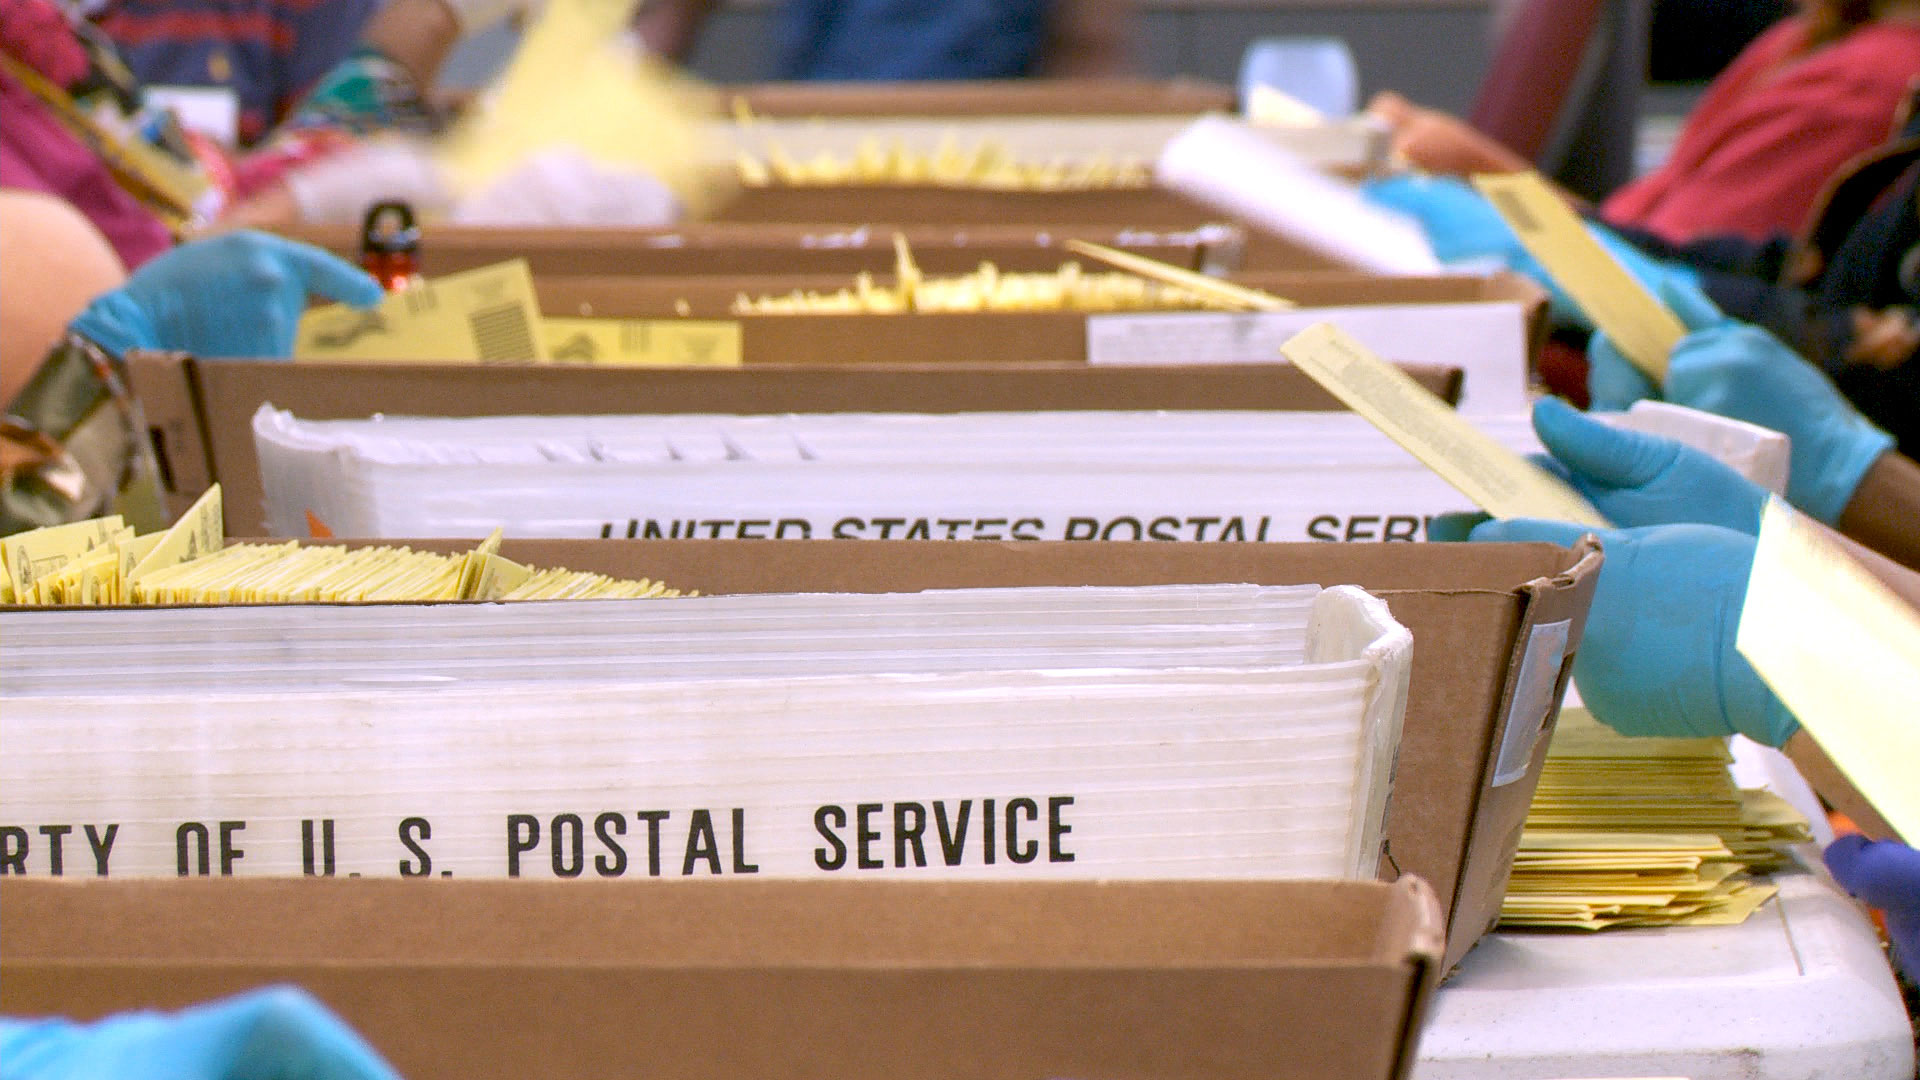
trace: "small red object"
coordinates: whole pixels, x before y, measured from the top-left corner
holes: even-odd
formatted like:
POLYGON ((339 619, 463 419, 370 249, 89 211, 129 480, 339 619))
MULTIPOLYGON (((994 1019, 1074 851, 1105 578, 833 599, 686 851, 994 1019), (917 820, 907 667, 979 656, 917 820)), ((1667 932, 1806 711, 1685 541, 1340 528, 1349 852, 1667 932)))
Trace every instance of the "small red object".
POLYGON ((382 202, 370 208, 363 222, 361 264, 389 292, 399 291, 419 282, 418 254, 420 241, 420 231, 411 206, 404 202, 382 202))

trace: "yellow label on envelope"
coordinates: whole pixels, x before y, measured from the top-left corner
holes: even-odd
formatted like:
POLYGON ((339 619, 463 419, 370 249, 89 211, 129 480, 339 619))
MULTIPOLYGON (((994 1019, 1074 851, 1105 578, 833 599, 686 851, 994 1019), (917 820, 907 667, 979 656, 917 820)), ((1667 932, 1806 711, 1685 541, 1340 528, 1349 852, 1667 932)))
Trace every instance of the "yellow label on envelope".
POLYGON ((1920 843, 1920 786, 1913 783, 1912 766, 1920 760, 1920 614, 1859 565, 1815 525, 1775 498, 1764 510, 1736 646, 1851 783, 1907 841, 1920 843))
POLYGON ((125 577, 129 586, 147 573, 193 560, 218 551, 224 546, 223 504, 220 486, 216 482, 170 527, 125 577))
POLYGON ((21 603, 36 603, 35 584, 41 579, 57 574, 75 560, 98 548, 109 545, 125 524, 119 515, 20 532, 0 542, 0 551, 16 600, 21 603))
POLYGON ((545 361, 548 357, 542 334, 539 305, 526 260, 515 260, 425 281, 392 294, 375 309, 364 311, 344 305, 331 305, 310 310, 300 321, 294 351, 295 359, 518 362, 545 361))
POLYGON ((1664 383, 1671 351, 1687 328, 1589 233, 1582 221, 1536 172, 1475 176, 1473 181, 1512 228, 1523 245, 1629 361, 1657 383, 1664 383))
POLYGON ((1403 372, 1370 353, 1364 346, 1332 325, 1319 322, 1293 337, 1280 347, 1286 358, 1486 511, 1500 518, 1519 517, 1545 518, 1601 528, 1610 527, 1605 518, 1571 486, 1492 439, 1403 372))
POLYGON ((586 318, 544 318, 543 331, 551 362, 558 363, 616 366, 672 367, 739 367, 742 363, 741 329, 739 322, 672 319, 641 320, 586 318))

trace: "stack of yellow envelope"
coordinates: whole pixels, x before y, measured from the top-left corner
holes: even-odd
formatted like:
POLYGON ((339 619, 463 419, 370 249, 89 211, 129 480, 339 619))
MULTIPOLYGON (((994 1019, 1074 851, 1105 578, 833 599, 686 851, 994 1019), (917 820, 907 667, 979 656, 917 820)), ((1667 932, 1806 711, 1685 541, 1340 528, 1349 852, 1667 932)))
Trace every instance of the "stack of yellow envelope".
POLYGON ((646 598, 679 596, 683 593, 652 580, 628 581, 591 573, 526 567, 499 556, 499 530, 470 552, 447 555, 384 546, 352 548, 294 543, 226 545, 223 533, 221 492, 217 483, 170 529, 137 537, 118 515, 20 533, 0 543, 0 603, 28 606, 84 606, 134 604, 337 603, 423 601, 646 598))
POLYGON ((1596 721, 1583 709, 1564 709, 1523 834, 1502 912, 1502 925, 1594 929, 1622 926, 1723 924, 1741 922, 1777 891, 1750 876, 1786 865, 1790 846, 1810 839, 1806 822, 1792 807, 1771 793, 1736 789, 1727 768, 1732 759, 1724 739, 1655 739, 1623 737, 1596 721))

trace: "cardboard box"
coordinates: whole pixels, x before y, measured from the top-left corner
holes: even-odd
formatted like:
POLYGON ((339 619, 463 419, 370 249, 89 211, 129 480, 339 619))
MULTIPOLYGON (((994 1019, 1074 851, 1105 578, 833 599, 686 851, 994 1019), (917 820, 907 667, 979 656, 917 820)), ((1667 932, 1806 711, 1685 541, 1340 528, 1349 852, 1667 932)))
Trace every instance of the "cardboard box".
MULTIPOLYGON (((1194 583, 1355 584, 1386 600, 1393 617, 1413 633, 1413 662, 1399 757, 1387 810, 1384 877, 1413 873, 1431 884, 1449 928, 1444 967, 1450 969, 1494 925, 1601 564, 1598 546, 1416 544, 891 542, 618 540, 508 540, 501 553, 521 563, 663 580, 675 587, 715 594, 805 591, 876 592, 940 588, 1194 583)), ((471 550, 472 541, 406 541, 417 550, 471 550)))
POLYGON ((501 553, 517 561, 628 576, 648 576, 707 593, 822 591, 870 592, 990 586, 1163 584, 1212 582, 1356 584, 1385 599, 1395 619, 1414 633, 1413 667, 1398 766, 1387 814, 1387 872, 1413 873, 1430 883, 1448 919, 1448 970, 1494 925, 1598 575, 1601 559, 1597 545, 1344 544, 1056 543, 888 541, 883 543, 782 541, 751 542, 507 540, 501 553))
MULTIPOLYGON (((1134 311, 1095 315, 1067 312, 1021 312, 906 314, 730 315, 736 296, 784 295, 796 290, 830 292, 850 286, 853 277, 811 276, 575 277, 535 281, 544 312, 550 315, 673 319, 682 301, 693 319, 733 319, 741 325, 740 352, 742 364, 951 363, 1063 363, 1122 364, 1250 362, 1274 359, 1280 345, 1312 312, 1271 316, 1201 313, 1161 321, 1158 333, 1134 311), (1255 332, 1263 322, 1289 329, 1255 332)), ((1294 301, 1303 309, 1427 305, 1445 305, 1445 311, 1408 311, 1406 319, 1366 328, 1350 323, 1347 327, 1395 362, 1461 367, 1467 374, 1461 408, 1481 413, 1518 413, 1527 410, 1528 372, 1535 370, 1548 331, 1545 292, 1519 275, 1383 277, 1347 272, 1236 274, 1232 279, 1294 301)), ((882 285, 893 282, 889 274, 875 276, 882 285)))
MULTIPOLYGON (((1199 271, 1231 270, 1238 265, 1244 238, 1240 230, 1218 225, 1163 231, 1105 224, 1046 227, 992 223, 964 226, 915 224, 880 226, 845 224, 706 223, 664 228, 535 228, 428 225, 419 251, 422 272, 432 277, 525 257, 536 277, 546 279, 582 276, 813 274, 851 276, 860 272, 891 273, 895 265, 894 232, 905 236, 922 268, 931 273, 966 273, 986 259, 1008 270, 1051 270, 1071 256, 1063 246, 1068 238, 1090 240, 1199 271)), ((354 261, 360 254, 360 231, 357 227, 299 225, 280 228, 282 235, 321 246, 354 261)), ((876 220, 856 209, 844 221, 876 220)))
POLYGON ((825 1080, 898 1080, 903 1077, 1090 1077, 1387 1080, 1409 1076, 1437 968, 1439 925, 1431 895, 1416 882, 951 884, 799 881, 600 883, 198 880, 65 883, 14 880, 0 886, 0 1006, 10 1015, 57 1013, 89 1017, 131 1008, 170 1008, 272 982, 298 982, 328 1002, 410 1078, 647 1076, 668 1080, 727 1080, 768 1075, 825 1080))
POLYGON ((767 117, 864 116, 1120 116, 1195 115, 1207 112, 1232 112, 1236 107, 1236 93, 1230 85, 1186 78, 1164 80, 1100 79, 1042 79, 893 83, 828 83, 800 82, 744 84, 720 88, 727 102, 740 101, 754 114, 767 117))
MULTIPOLYGON (((251 422, 260 405, 271 403, 306 419, 362 418, 378 413, 455 416, 717 412, 737 414, 857 411, 945 413, 981 411, 1148 409, 1185 410, 1255 409, 1328 410, 1342 407, 1302 373, 1288 366, 1248 365, 1179 368, 1056 366, 775 367, 726 369, 353 363, 198 362, 179 354, 136 354, 130 358, 131 384, 146 413, 172 509, 177 513, 216 479, 224 488, 228 535, 263 535, 264 503, 251 422)), ((1460 391, 1458 370, 1410 369, 1427 386, 1450 400, 1460 391)))

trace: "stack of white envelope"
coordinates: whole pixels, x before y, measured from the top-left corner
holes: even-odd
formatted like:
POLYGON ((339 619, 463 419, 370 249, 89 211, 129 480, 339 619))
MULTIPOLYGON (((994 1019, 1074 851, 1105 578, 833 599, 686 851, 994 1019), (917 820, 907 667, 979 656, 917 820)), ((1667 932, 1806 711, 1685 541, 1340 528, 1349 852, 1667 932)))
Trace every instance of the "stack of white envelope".
POLYGON ((1353 587, 1214 585, 750 596, 493 605, 294 606, 0 612, 0 805, 8 872, 113 877, 173 874, 588 877, 818 874, 1184 878, 1372 877, 1380 854, 1384 812, 1406 699, 1411 639, 1379 599, 1353 587))
MULTIPOLYGON (((303 536, 315 520, 340 537, 483 537, 497 527, 519 537, 836 538, 1265 541, 1422 539, 1430 515, 1471 508, 1467 500, 1360 416, 1345 412, 1061 412, 912 415, 863 414, 483 417, 307 421, 265 406, 253 422, 272 532, 303 536)), ((1525 415, 1477 418, 1476 423, 1517 452, 1539 448, 1525 415)))

